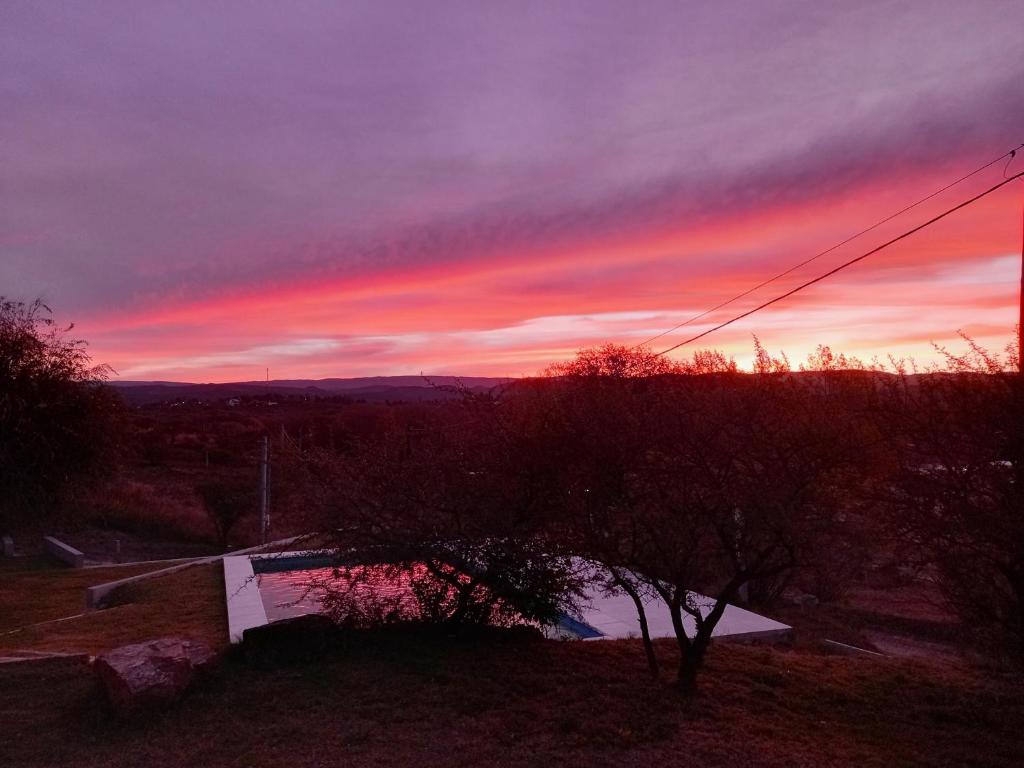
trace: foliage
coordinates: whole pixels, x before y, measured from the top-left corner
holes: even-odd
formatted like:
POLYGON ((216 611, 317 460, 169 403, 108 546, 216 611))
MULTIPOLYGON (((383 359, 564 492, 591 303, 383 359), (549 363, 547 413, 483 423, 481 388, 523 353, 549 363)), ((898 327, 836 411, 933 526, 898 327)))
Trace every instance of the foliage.
POLYGON ((637 378, 676 373, 680 370, 678 364, 668 358, 659 355, 644 347, 636 349, 614 344, 607 344, 600 347, 580 350, 572 361, 554 363, 545 370, 546 376, 561 376, 584 377, 602 376, 620 378, 637 378))
POLYGON ((257 498, 255 481, 248 478, 244 474, 231 480, 223 479, 212 479, 200 484, 196 490, 202 500, 208 516, 215 529, 218 546, 223 550, 227 549, 231 532, 240 520, 245 516, 251 514, 256 510, 257 498))
POLYGON ((207 512, 189 484, 180 480, 174 485, 172 473, 159 485, 132 479, 123 469, 112 477, 100 483, 76 500, 76 509, 81 519, 103 529, 130 532, 145 538, 181 541, 200 541, 209 538, 212 526, 207 512))
POLYGON ((911 543, 969 632, 982 644, 1024 660, 1024 419, 1024 383, 1013 346, 1005 357, 987 351, 965 336, 969 349, 960 355, 944 350, 945 367, 920 376, 902 371, 890 388, 890 400, 886 423, 901 460, 892 498, 895 514, 892 522, 893 534, 911 543))
MULTIPOLYGON (((643 629, 643 602, 630 592, 658 594, 670 608, 680 652, 679 684, 692 691, 712 633, 727 604, 741 599, 749 587, 782 586, 808 559, 826 533, 834 530, 862 480, 867 436, 849 407, 857 381, 848 377, 837 383, 822 377, 792 376, 779 364, 751 377, 721 364, 721 358, 706 357, 708 367, 657 379, 607 376, 549 389, 561 417, 566 505, 576 546, 590 558, 614 567, 613 580, 634 599, 643 629), (696 628, 688 633, 684 618, 696 628)), ((649 664, 656 668, 648 643, 649 664)))
POLYGON ((53 514, 61 500, 107 474, 114 463, 120 437, 119 424, 120 401, 114 393, 102 384, 110 369, 92 364, 83 341, 67 337, 68 330, 56 327, 48 307, 38 300, 27 303, 0 298, 0 489, 0 530, 53 514))
POLYGON ((548 463, 533 441, 542 435, 534 421, 537 414, 488 397, 468 396, 448 422, 423 425, 414 431, 396 426, 364 444, 360 450, 341 459, 331 453, 316 450, 308 455, 325 496, 321 529, 337 531, 335 545, 340 550, 355 551, 361 563, 387 563, 422 569, 430 578, 419 582, 420 617, 453 625, 508 622, 513 615, 524 621, 547 623, 574 603, 580 586, 571 560, 547 532, 559 467, 548 463))
MULTIPOLYGON (((575 360, 549 369, 549 376, 520 382, 491 397, 468 395, 456 411, 414 428, 395 425, 377 439, 366 440, 342 459, 325 451, 309 453, 310 476, 320 479, 329 512, 322 527, 342 531, 337 548, 356 547, 366 562, 391 563, 429 575, 418 587, 420 618, 453 623, 501 623, 499 607, 532 621, 550 621, 572 604, 581 579, 596 580, 601 588, 627 593, 636 605, 650 670, 657 674, 658 662, 646 630, 645 600, 656 594, 670 607, 681 657, 676 679, 690 693, 717 623, 729 602, 775 599, 797 573, 837 594, 863 563, 855 534, 863 530, 860 500, 877 474, 879 439, 869 412, 877 388, 870 377, 855 375, 850 361, 822 348, 810 363, 815 372, 793 372, 785 358, 773 358, 758 344, 758 374, 744 375, 721 353, 702 351, 683 363, 670 363, 646 350, 612 346, 582 351, 575 360)), ((373 612, 377 621, 407 620, 386 606, 373 612)), ((337 613, 367 621, 351 604, 337 613)))
POLYGON ((609 343, 599 347, 580 349, 573 360, 553 364, 544 371, 543 376, 585 378, 593 377, 624 378, 645 378, 677 374, 735 373, 739 370, 735 362, 718 350, 698 350, 687 360, 677 361, 654 352, 645 346, 629 347, 609 343))

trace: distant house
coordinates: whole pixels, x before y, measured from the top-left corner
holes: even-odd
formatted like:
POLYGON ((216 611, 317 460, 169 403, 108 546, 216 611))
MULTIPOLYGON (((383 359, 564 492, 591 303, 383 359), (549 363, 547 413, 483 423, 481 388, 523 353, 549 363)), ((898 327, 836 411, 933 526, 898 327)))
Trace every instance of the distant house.
POLYGON ((237 398, 231 398, 227 400, 227 405, 231 407, 237 406, 241 404, 241 399, 236 397, 237 398))

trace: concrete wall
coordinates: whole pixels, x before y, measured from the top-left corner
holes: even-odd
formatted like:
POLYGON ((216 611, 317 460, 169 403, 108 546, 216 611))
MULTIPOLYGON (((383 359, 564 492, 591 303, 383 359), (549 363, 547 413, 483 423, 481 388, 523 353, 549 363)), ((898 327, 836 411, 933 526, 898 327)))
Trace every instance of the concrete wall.
POLYGON ((80 568, 84 567, 85 561, 85 555, 80 551, 51 536, 44 536, 43 539, 46 551, 53 556, 67 563, 75 568, 80 568))
POLYGON ((246 556, 224 557, 223 564, 226 600, 229 629, 229 637, 232 644, 241 643, 245 629, 262 626, 268 623, 268 619, 259 590, 258 580, 254 573, 251 557, 246 556))
POLYGON ((197 565, 212 563, 230 556, 243 555, 258 552, 270 547, 290 544, 308 538, 308 536, 296 536, 261 545, 228 553, 187 560, 173 566, 89 587, 86 591, 86 606, 87 610, 101 609, 105 598, 116 589, 122 586, 140 581, 163 576, 197 565))

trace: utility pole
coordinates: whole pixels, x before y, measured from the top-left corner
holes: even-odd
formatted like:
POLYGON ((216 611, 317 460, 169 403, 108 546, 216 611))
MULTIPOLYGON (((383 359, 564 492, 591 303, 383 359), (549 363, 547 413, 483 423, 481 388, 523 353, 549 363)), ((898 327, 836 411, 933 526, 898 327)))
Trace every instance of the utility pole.
POLYGON ((260 448, 260 544, 266 544, 269 524, 269 508, 268 469, 269 457, 268 442, 268 438, 265 434, 261 439, 260 448))
POLYGON ((1022 203, 1022 231, 1021 254, 1021 279, 1019 299, 1018 340, 1018 371, 1020 376, 1024 377, 1024 203, 1022 203))

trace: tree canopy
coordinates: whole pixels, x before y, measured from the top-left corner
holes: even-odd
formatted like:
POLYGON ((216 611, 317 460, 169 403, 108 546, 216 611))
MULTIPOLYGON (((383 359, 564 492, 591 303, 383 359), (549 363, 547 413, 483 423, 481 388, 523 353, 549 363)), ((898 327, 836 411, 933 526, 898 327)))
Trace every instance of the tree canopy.
POLYGON ((106 366, 93 364, 84 341, 69 336, 72 327, 62 328, 54 322, 50 309, 40 299, 29 303, 0 298, 0 531, 57 513, 59 502, 75 490, 106 474, 113 465, 119 440, 117 422, 120 400, 111 389, 103 385, 111 370, 106 366))

